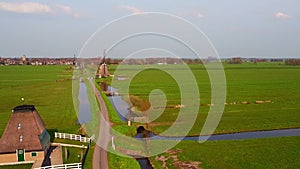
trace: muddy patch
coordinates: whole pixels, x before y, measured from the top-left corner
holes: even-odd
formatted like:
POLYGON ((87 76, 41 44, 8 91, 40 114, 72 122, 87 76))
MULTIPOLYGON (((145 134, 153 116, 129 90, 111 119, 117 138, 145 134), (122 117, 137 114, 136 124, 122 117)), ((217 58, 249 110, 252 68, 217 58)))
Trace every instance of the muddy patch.
POLYGON ((157 161, 161 161, 162 163, 162 168, 167 169, 169 169, 168 164, 169 164, 170 166, 170 162, 168 163, 166 162, 169 161, 171 161, 171 165, 181 169, 200 169, 202 168, 198 166, 201 164, 202 164, 202 162, 196 161, 180 161, 178 158, 178 154, 182 153, 183 151, 180 149, 173 149, 175 150, 170 150, 166 151, 166 155, 164 155, 156 156, 155 160, 157 161))

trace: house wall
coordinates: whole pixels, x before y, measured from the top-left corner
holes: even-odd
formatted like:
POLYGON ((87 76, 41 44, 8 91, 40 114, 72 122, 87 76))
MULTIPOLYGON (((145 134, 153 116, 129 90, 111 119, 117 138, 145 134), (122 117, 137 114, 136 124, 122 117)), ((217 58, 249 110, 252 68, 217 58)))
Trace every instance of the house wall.
POLYGON ((25 151, 25 161, 30 161, 43 160, 44 158, 44 151, 35 152, 37 153, 37 156, 36 157, 32 157, 31 154, 31 152, 27 152, 27 154, 25 151))
MULTIPOLYGON (((0 164, 3 163, 13 163, 18 162, 17 153, 12 153, 10 154, 0 154, 0 164)), ((43 160, 44 158, 44 151, 40 151, 36 152, 37 154, 37 156, 36 157, 32 157, 31 154, 31 152, 26 152, 26 149, 25 151, 25 161, 30 161, 43 160)))
POLYGON ((0 163, 8 163, 17 162, 17 154, 15 153, 11 153, 13 154, 0 154, 0 163))

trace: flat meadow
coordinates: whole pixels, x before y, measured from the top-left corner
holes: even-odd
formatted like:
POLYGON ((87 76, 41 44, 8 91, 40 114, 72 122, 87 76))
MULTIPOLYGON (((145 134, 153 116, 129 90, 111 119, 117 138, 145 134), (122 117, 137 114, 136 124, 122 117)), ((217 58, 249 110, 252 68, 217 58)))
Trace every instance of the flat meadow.
MULTIPOLYGON (((49 66, 0 66, 0 120, 0 136, 1 136, 7 124, 13 108, 16 106, 24 104, 34 104, 45 124, 50 135, 53 135, 55 131, 59 132, 76 133, 80 126, 77 122, 77 116, 74 109, 72 95, 72 79, 73 71, 68 66, 54 65, 49 66), (21 98, 25 98, 22 102, 21 98)), ((27 165, 3 166, 0 168, 31 168, 32 164, 27 165)))
POLYGON ((299 160, 300 154, 299 150, 300 146, 299 142, 300 136, 296 136, 294 137, 286 137, 270 138, 256 139, 238 140, 208 141, 201 144, 195 141, 182 141, 171 150, 159 155, 150 157, 152 163, 156 169, 162 169, 163 162, 159 160, 163 155, 167 160, 164 165, 171 169, 175 169, 178 162, 183 162, 188 164, 194 162, 198 162, 201 168, 210 169, 222 169, 226 168, 235 169, 242 169, 246 168, 249 169, 274 168, 287 169, 291 168, 295 169, 299 168, 300 164, 299 160), (180 153, 170 153, 178 151, 180 153))
MULTIPOLYGON (((288 66, 281 63, 266 63, 223 64, 226 77, 227 93, 224 113, 215 133, 226 133, 247 131, 266 130, 286 128, 300 128, 300 66, 288 66), (256 101, 263 101, 263 104, 255 104, 256 101), (245 102, 250 104, 241 104, 245 102)), ((72 79, 73 71, 66 66, 52 66, 0 66, 0 137, 4 131, 12 110, 15 106, 23 104, 31 104, 35 105, 50 132, 59 131, 57 132, 77 133, 79 128, 72 98, 72 79), (22 96, 25 100, 21 101, 22 96)), ((178 156, 179 161, 201 161, 200 167, 209 168, 299 168, 299 164, 296 159, 299 159, 299 137, 283 137, 281 138, 255 139, 231 141, 210 141, 200 144, 196 141, 183 141, 172 150, 183 150, 178 156)), ((163 91, 167 99, 167 106, 162 115, 147 125, 148 129, 157 134, 161 133, 170 127, 177 117, 179 109, 174 106, 180 105, 181 94, 177 82, 168 74, 157 69, 163 66, 167 68, 172 65, 159 65, 154 67, 150 65, 141 65, 131 69, 129 64, 128 69, 120 70, 115 76, 123 76, 137 68, 150 67, 136 75, 130 82, 129 94, 134 96, 140 105, 137 109, 147 109, 149 93, 156 88, 163 91)), ((203 65, 190 64, 189 67, 197 81, 200 97, 200 108, 194 124, 188 135, 199 135, 210 107, 211 101, 211 88, 208 75, 203 65)), ((110 120, 114 123, 113 128, 130 136, 135 135, 135 127, 142 125, 134 122, 132 128, 119 119, 107 97, 102 94, 110 112, 110 120)), ((112 168, 117 158, 119 168, 128 168, 129 165, 137 163, 131 159, 124 159, 109 153, 109 164, 112 168)), ((162 162, 156 159, 159 155, 149 158, 156 169, 161 167, 162 162)), ((175 168, 171 157, 167 162, 168 168, 175 168)), ((117 65, 110 65, 110 73, 116 71, 117 65)), ((121 87, 117 89, 122 93, 122 84, 127 81, 119 81, 121 87)), ((182 70, 171 69, 180 76, 182 70)), ((91 162, 93 148, 87 156, 91 162)))
MULTIPOLYGON (((48 66, 0 66, 0 136, 1 136, 7 124, 13 108, 18 105, 27 104, 33 104, 35 106, 46 125, 47 130, 51 134, 56 131, 58 132, 75 133, 79 134, 80 124, 78 124, 78 118, 75 109, 73 102, 72 92, 72 82, 73 70, 70 66, 56 65, 50 65, 48 66), (20 100, 24 97, 24 101, 20 100)), ((116 158, 119 160, 118 165, 122 168, 128 168, 128 165, 137 164, 135 160, 129 158, 119 157, 109 155, 110 160, 109 165, 112 166, 116 158)), ((93 143, 87 157, 85 165, 88 169, 92 167, 92 158, 95 144, 93 143)), ((7 166, 0 167, 1 168, 31 168, 31 164, 27 165, 7 166)), ((72 144, 78 144, 77 142, 59 139, 54 139, 54 141, 72 144)), ((75 84, 73 87, 78 88, 75 84)), ((75 100, 75 102, 79 100, 75 100)))
MULTIPOLYGON (((288 66, 283 63, 273 63, 267 62, 263 63, 223 64, 226 77, 227 93, 224 112, 221 120, 214 134, 250 131, 269 130, 287 128, 300 128, 300 66, 288 66), (260 104, 255 104, 258 100, 260 104)), ((300 168, 299 162, 300 152, 299 136, 295 137, 283 137, 256 139, 216 141, 208 141, 204 143, 200 143, 196 141, 183 141, 169 151, 162 154, 150 157, 151 162, 155 168, 163 168, 164 165, 170 168, 179 168, 175 166, 184 163, 188 165, 193 164, 193 162, 204 168, 300 168)), ((129 94, 141 99, 140 103, 148 104, 149 94, 153 89, 159 89, 163 91, 167 99, 167 106, 162 115, 147 125, 148 129, 157 134, 161 133, 170 127, 177 117, 179 109, 171 107, 180 104, 180 91, 177 82, 168 74, 158 69, 163 66, 167 67, 171 65, 162 65, 153 67, 148 65, 149 69, 140 72, 131 80, 129 94)), ((188 135, 199 135, 202 127, 204 123, 211 104, 211 89, 208 75, 203 65, 188 65, 197 81, 200 95, 200 108, 193 127, 190 131, 188 135)), ((139 66, 132 68, 129 67, 119 71, 121 77, 143 67, 139 66)), ((122 80, 118 86, 122 95, 122 80)), ((179 74, 181 70, 172 69, 179 74)), ((112 71, 118 67, 111 66, 112 71)), ((124 129, 119 131, 127 132, 124 129)))
MULTIPOLYGON (((223 116, 215 133, 226 133, 246 131, 267 130, 285 128, 295 128, 300 127, 300 87, 300 66, 287 66, 283 64, 269 62, 267 63, 260 63, 228 64, 224 63, 224 72, 226 76, 227 94, 223 116), (263 104, 256 104, 255 101, 263 101, 263 104), (242 102, 247 102, 247 104, 242 104, 242 102)), ((179 108, 169 108, 180 103, 181 99, 179 85, 170 75, 160 70, 158 65, 153 68, 147 69, 137 74, 130 82, 130 95, 136 96, 147 103, 149 94, 153 89, 159 89, 163 91, 166 96, 168 108, 165 109, 163 114, 148 125, 150 130, 155 133, 160 133, 167 129, 174 122, 177 117, 179 108)), ((199 135, 210 107, 211 101, 210 83, 208 75, 203 65, 188 65, 197 81, 200 97, 200 107, 198 115, 194 125, 190 131, 189 135, 199 135)), ((141 66, 130 69, 128 65, 128 69, 124 69, 124 74, 129 73, 135 69, 139 69, 141 66)), ((179 74, 182 70, 178 69, 172 71, 179 74)), ((124 82, 120 81, 118 86, 122 86, 124 82)), ((113 71, 117 67, 111 67, 113 71)), ((169 65, 159 65, 168 67, 169 65)), ((122 87, 120 91, 122 95, 122 87)), ((120 73, 120 76, 124 75, 120 73)))
POLYGON ((77 116, 74 109, 72 95, 72 77, 73 73, 72 69, 67 69, 70 67, 68 66, 50 65, 48 66, 0 66, 0 118, 0 136, 3 133, 13 108, 18 105, 27 104, 33 104, 36 108, 44 121, 49 132, 53 132, 54 131, 76 133, 80 127, 77 121, 77 116), (24 97, 24 101, 20 100, 24 97))

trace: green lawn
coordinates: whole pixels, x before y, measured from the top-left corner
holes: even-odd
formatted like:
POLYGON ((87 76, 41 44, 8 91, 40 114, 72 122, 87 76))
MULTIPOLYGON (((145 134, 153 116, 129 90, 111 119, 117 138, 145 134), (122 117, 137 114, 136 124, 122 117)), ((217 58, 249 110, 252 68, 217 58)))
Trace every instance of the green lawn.
MULTIPOLYGON (((278 168, 283 169, 295 169, 300 168, 300 143, 299 145, 300 136, 296 137, 267 138, 263 139, 240 140, 232 141, 208 141, 202 144, 195 141, 183 141, 173 148, 173 150, 182 150, 182 152, 177 154, 179 160, 183 162, 189 162, 194 161, 201 162, 200 167, 207 169, 238 169, 242 168, 253 169, 259 169, 263 168, 268 169, 278 168)), ((156 169, 161 169, 162 162, 156 160, 156 156, 150 158, 156 169)), ((170 157, 167 163, 170 169, 175 168, 173 162, 175 161, 170 157)), ((164 153, 159 156, 171 157, 169 153, 164 153)))
POLYGON ((140 169, 140 167, 137 161, 134 159, 130 157, 126 157, 117 155, 112 153, 108 153, 109 167, 111 169, 129 169, 127 168, 134 169, 140 169))
MULTIPOLYGON (((81 156, 81 152, 83 149, 84 156, 87 150, 88 149, 74 148, 69 148, 68 146, 67 150, 69 151, 69 155, 67 159, 65 159, 65 151, 63 147, 62 152, 62 156, 65 164, 70 163, 77 163, 79 162, 78 155, 79 153, 81 156)), ((92 143, 87 153, 86 159, 85 160, 84 167, 87 168, 87 169, 92 168, 92 163, 93 155, 94 151, 95 143, 92 143)), ((79 141, 63 139, 55 138, 54 141, 56 143, 75 144, 73 145, 83 145, 88 146, 88 143, 79 142, 79 141)))
POLYGON ((64 164, 75 163, 80 163, 81 161, 81 159, 85 153, 86 149, 79 148, 67 147, 62 147, 62 155, 64 164))
POLYGON ((32 165, 33 164, 23 164, 21 165, 4 166, 0 166, 0 169, 31 169, 32 165))

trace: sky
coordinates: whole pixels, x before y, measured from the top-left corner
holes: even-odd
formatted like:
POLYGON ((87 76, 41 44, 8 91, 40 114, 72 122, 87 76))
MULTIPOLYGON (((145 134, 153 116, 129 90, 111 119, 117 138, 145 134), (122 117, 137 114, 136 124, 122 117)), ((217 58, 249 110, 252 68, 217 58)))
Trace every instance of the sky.
POLYGON ((236 56, 249 57, 272 57, 276 58, 287 57, 300 57, 300 14, 299 10, 300 0, 226 0, 222 1, 210 0, 188 0, 184 1, 176 0, 133 0, 129 1, 121 0, 91 0, 87 1, 79 0, 55 0, 25 1, 21 0, 17 1, 14 0, 0 1, 0 57, 21 57, 24 53, 28 57, 71 57, 75 54, 78 54, 90 36, 103 26, 113 20, 132 14, 141 14, 144 12, 159 12, 166 13, 178 16, 188 21, 199 28, 210 40, 218 52, 221 57, 232 57, 236 56))

